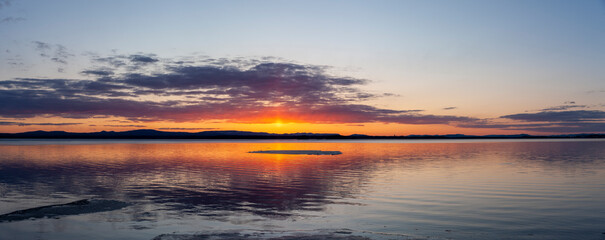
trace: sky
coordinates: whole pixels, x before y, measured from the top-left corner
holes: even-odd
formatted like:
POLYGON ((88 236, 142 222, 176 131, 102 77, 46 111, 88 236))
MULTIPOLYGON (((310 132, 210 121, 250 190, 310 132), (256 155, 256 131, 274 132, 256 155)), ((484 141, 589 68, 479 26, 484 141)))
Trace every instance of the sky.
POLYGON ((0 0, 0 132, 14 133, 39 130, 82 132, 146 129, 195 132, 214 130, 232 130, 289 133, 303 132, 380 135, 441 134, 536 134, 605 133, 605 1, 540 0, 422 1, 144 1, 86 1, 0 0))

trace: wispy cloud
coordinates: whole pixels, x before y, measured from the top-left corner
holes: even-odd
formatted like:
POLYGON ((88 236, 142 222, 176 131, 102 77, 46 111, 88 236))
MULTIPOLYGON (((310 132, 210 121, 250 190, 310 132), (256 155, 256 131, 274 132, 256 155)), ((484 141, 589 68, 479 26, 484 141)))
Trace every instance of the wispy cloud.
POLYGON ((11 6, 11 2, 13 1, 10 0, 0 0, 0 9, 10 6, 11 6))
MULTIPOLYGON (((151 67, 149 66, 160 62, 160 59, 154 54, 138 53, 140 54, 133 54, 127 55, 123 54, 119 54, 108 56, 101 56, 93 55, 91 60, 95 63, 104 65, 102 67, 90 70, 96 70, 103 69, 101 70, 113 69, 112 72, 122 72, 127 73, 140 70, 149 70, 145 67, 151 67)), ((183 62, 176 62, 181 64, 185 62, 183 62)))
POLYGON ((88 70, 82 71, 79 73, 86 75, 106 76, 107 76, 115 74, 110 70, 107 70, 99 69, 97 70, 88 70))
POLYGON ((545 108, 540 111, 556 111, 573 109, 578 108, 588 108, 588 106, 586 105, 579 105, 574 101, 568 101, 564 102, 564 105, 563 105, 545 108))
POLYGON ((0 18, 0 23, 11 23, 18 22, 26 20, 25 18, 21 17, 5 17, 1 19, 0 18))
POLYGON ((104 125, 102 126, 109 127, 126 127, 143 128, 147 126, 143 125, 134 125, 130 124, 128 125, 104 125))
POLYGON ((155 58, 154 57, 153 55, 149 56, 143 55, 132 55, 131 54, 130 59, 132 62, 141 63, 151 63, 156 62, 159 60, 155 58))
POLYGON ((599 93, 605 93, 605 89, 602 89, 598 90, 592 90, 585 92, 590 94, 599 93))
MULTIPOLYGON (((33 41, 34 47, 39 53, 40 56, 49 59, 54 62, 63 65, 68 65, 68 58, 75 56, 69 52, 65 46, 58 44, 51 44, 39 41, 33 41)), ((58 69, 59 73, 64 71, 63 67, 59 67, 58 69)))
POLYGON ((597 110, 577 110, 573 111, 543 111, 535 113, 524 113, 507 115, 500 117, 514 120, 519 120, 533 122, 576 122, 599 121, 605 121, 605 112, 597 110))
POLYGON ((158 130, 176 130, 191 131, 208 130, 216 130, 219 128, 158 128, 158 130))
POLYGON ((14 122, 0 121, 0 125, 7 125, 26 126, 63 126, 78 125, 83 123, 34 123, 18 122, 14 122))
MULTIPOLYGON (((6 16, 0 16, 0 24, 7 23, 14 23, 22 21, 25 21, 26 19, 22 17, 6 16)), ((12 1, 8 0, 0 0, 0 10, 4 9, 2 8, 10 7, 12 3, 12 1)))
MULTIPOLYGON (((485 120, 473 122, 462 123, 458 125, 459 127, 472 128, 488 128, 509 130, 557 133, 575 133, 579 132, 596 133, 605 132, 605 112, 598 110, 567 110, 567 109, 586 106, 580 105, 564 105, 566 106, 549 107, 538 112, 513 114, 501 116, 499 120, 513 120, 513 123, 506 123, 496 122, 492 120, 485 120)), ((569 104, 576 104, 574 102, 569 104)))
POLYGON ((491 123, 466 123, 459 125, 459 127, 472 128, 480 128, 501 129, 505 130, 526 131, 536 132, 553 133, 600 133, 605 132, 605 122, 577 122, 573 123, 565 122, 559 122, 557 123, 517 123, 513 124, 491 123))

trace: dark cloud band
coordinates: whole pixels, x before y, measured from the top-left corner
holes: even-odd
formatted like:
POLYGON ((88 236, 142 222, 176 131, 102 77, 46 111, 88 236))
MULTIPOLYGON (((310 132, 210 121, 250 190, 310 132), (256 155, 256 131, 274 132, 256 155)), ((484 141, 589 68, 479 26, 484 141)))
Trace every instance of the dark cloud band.
MULTIPOLYGON (((468 128, 486 128, 543 132, 605 132, 605 112, 596 110, 572 110, 589 107, 568 102, 564 105, 547 108, 535 113, 524 113, 501 116, 499 120, 508 120, 516 123, 505 124, 463 116, 423 114, 423 110, 404 110, 380 108, 362 103, 366 100, 378 98, 389 94, 365 92, 361 88, 369 80, 329 75, 325 66, 307 65, 269 59, 191 59, 181 60, 161 59, 152 54, 137 54, 103 57, 93 56, 94 67, 80 72, 91 79, 54 79, 32 78, 6 79, 0 82, 0 117, 11 118, 27 118, 41 116, 57 116, 65 118, 120 117, 128 119, 132 122, 164 121, 181 122, 218 120, 224 122, 251 123, 273 123, 277 121, 286 122, 362 124, 374 122, 408 124, 445 124, 468 128)), ((41 42, 35 42, 37 50, 44 53, 59 47, 41 42)), ((118 127, 144 127, 138 124, 106 125, 118 127)), ((1 125, 20 125, 16 122, 5 122, 1 125)), ((33 125, 59 125, 50 123, 32 124, 33 125)), ((442 110, 451 110, 457 107, 447 107, 442 110)))
MULTIPOLYGON (((154 55, 119 56, 94 59, 104 64, 94 69, 86 70, 81 73, 97 78, 93 80, 54 79, 41 79, 29 78, 0 81, 0 115, 6 117, 58 116, 68 118, 86 118, 96 116, 116 116, 138 121, 156 121, 165 120, 177 122, 209 120, 224 120, 233 122, 268 123, 279 119, 285 122, 333 123, 353 123, 376 122, 415 124, 443 124, 477 120, 469 117, 428 115, 420 114, 418 110, 400 110, 384 109, 359 103, 364 100, 376 98, 384 95, 365 92, 359 89, 368 80, 333 76, 326 73, 326 67, 300 64, 254 60, 209 60, 188 62, 164 60, 160 62, 154 55), (152 74, 141 70, 140 63, 155 63, 160 70, 152 74)), ((40 42, 38 47, 41 51, 53 46, 40 42)))
POLYGON ((515 120, 529 121, 552 122, 573 122, 596 121, 601 121, 605 120, 605 112, 596 110, 577 110, 573 111, 543 111, 536 113, 528 113, 516 114, 501 116, 504 118, 515 120))
POLYGON ((26 126, 65 126, 76 125, 83 124, 81 123, 34 123, 18 122, 14 122, 0 121, 0 126, 4 125, 6 126, 7 125, 26 126))

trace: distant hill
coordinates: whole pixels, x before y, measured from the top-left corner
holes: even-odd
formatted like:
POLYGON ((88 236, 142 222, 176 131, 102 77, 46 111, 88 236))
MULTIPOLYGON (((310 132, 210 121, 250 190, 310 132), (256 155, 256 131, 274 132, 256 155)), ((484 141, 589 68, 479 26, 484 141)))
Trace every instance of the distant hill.
POLYGON ((113 131, 106 131, 86 133, 74 133, 62 131, 37 131, 18 133, 0 133, 0 138, 38 138, 47 139, 45 138, 58 139, 300 139, 311 138, 315 139, 328 138, 337 138, 342 136, 338 134, 297 133, 289 134, 274 134, 262 132, 234 131, 206 131, 193 133, 187 132, 170 132, 146 129, 137 130, 117 132, 113 131))
POLYGON ((147 129, 117 132, 113 131, 106 131, 86 133, 74 133, 62 131, 37 131, 18 133, 0 133, 0 138, 29 138, 52 139, 513 139, 536 138, 605 138, 605 134, 577 134, 538 136, 524 134, 510 135, 488 135, 482 136, 455 134, 447 135, 418 135, 396 136, 373 136, 357 134, 346 136, 338 134, 312 133, 301 133, 279 134, 260 132, 238 131, 207 131, 191 133, 189 132, 170 132, 147 129))

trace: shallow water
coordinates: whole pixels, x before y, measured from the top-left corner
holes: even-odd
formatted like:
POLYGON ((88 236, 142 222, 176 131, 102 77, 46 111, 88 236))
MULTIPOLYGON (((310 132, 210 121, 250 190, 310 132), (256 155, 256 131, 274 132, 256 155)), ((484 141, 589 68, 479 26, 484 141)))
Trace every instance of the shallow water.
POLYGON ((18 221, 0 221, 0 239, 151 239, 162 234, 216 234, 233 233, 254 236, 276 236, 306 233, 333 233, 383 239, 605 239, 605 140, 582 141, 564 140, 535 141, 356 141, 352 142, 318 141, 89 141, 19 141, 1 140, 0 145, 0 214, 48 205, 62 204, 84 199, 109 200, 128 204, 124 208, 18 221), (341 155, 293 155, 248 153, 260 150, 306 150, 341 151, 341 155))

